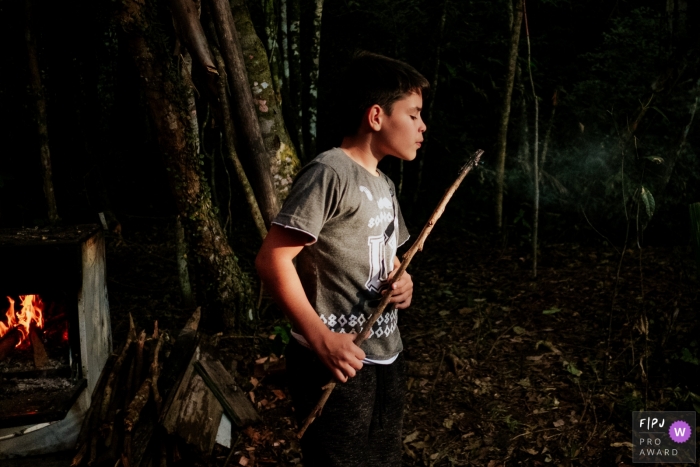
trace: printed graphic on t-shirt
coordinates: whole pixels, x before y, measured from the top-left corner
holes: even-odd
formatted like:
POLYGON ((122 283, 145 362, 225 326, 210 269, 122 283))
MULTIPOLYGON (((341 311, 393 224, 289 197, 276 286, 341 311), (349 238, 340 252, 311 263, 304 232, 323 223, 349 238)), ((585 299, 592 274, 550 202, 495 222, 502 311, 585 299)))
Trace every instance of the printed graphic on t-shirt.
MULTIPOLYGON (((347 315, 343 314, 331 314, 319 316, 322 321, 332 332, 340 333, 355 334, 362 332, 364 325, 368 320, 369 316, 362 313, 358 315, 354 314, 347 315)), ((384 312, 378 319, 370 332, 368 339, 375 337, 379 338, 383 336, 388 336, 397 330, 398 311, 394 308, 393 310, 384 312)))
MULTIPOLYGON (((378 213, 369 219, 368 226, 369 229, 379 226, 386 226, 384 232, 379 235, 372 235, 368 236, 367 242, 369 253, 369 274, 365 286, 368 291, 375 293, 380 292, 394 267, 394 257, 396 253, 396 231, 397 229, 393 203, 392 200, 386 197, 380 197, 376 203, 378 213)), ((369 200, 375 198, 366 187, 360 185, 360 190, 366 194, 369 200)))

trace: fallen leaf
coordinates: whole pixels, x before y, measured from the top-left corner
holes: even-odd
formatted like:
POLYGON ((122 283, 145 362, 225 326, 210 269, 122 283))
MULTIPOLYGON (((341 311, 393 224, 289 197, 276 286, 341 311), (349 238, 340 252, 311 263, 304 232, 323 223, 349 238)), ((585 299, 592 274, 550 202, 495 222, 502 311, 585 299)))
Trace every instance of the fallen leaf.
POLYGON ((526 360, 534 361, 538 361, 542 359, 544 355, 541 355, 537 356, 530 356, 526 357, 526 360))
POLYGON ((536 343, 535 351, 536 350, 541 346, 539 345, 541 345, 547 348, 553 352, 558 355, 561 355, 561 351, 556 348, 552 343, 551 341, 547 341, 541 340, 536 343))
POLYGON ((530 448, 532 449, 523 449, 523 451, 524 451, 531 455, 536 455, 538 454, 537 450, 530 448))
POLYGON ((251 376, 250 381, 253 386, 253 388, 256 388, 259 384, 258 378, 252 377, 251 376))
POLYGON ((562 419, 559 420, 555 421, 554 420, 553 425, 556 427, 560 427, 564 425, 565 423, 566 422, 562 419))
POLYGON ((239 465, 243 466, 247 466, 249 462, 249 459, 244 456, 242 456, 239 460, 239 465))
POLYGON ((516 334, 521 335, 528 331, 526 331, 524 328, 518 326, 514 326, 516 327, 513 327, 513 330, 516 334))
POLYGON ((285 393, 281 390, 277 389, 273 389, 272 391, 276 397, 280 400, 284 400, 286 397, 285 393))
POLYGON ((257 364, 262 364, 268 361, 269 357, 270 356, 266 356, 256 359, 255 362, 257 364))
POLYGON ((635 446, 630 442, 614 442, 616 443, 611 443, 610 447, 625 447, 632 448, 635 446))
POLYGON ((417 430, 412 433, 408 435, 404 438, 403 443, 409 443, 414 441, 418 438, 419 434, 419 431, 417 430))
POLYGON ((542 314, 549 315, 557 313, 561 311, 561 309, 554 307, 550 309, 548 309, 543 311, 542 314))
POLYGON ((255 395, 253 391, 250 391, 249 393, 249 397, 251 400, 251 402, 255 403, 255 395))

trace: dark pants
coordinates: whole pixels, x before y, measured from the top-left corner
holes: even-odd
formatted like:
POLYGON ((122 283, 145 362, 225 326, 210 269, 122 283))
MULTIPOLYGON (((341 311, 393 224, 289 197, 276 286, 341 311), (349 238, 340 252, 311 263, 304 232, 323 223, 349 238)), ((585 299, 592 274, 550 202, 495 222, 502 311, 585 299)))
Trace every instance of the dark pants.
MULTIPOLYGON (((400 467, 402 454, 401 437, 404 405, 407 386, 405 361, 402 352, 392 365, 364 365, 357 375, 346 383, 338 383, 326 404, 321 415, 310 426, 301 440, 304 467, 400 467)), ((322 392, 322 388, 331 378, 330 372, 313 352, 292 339, 286 353, 289 386, 297 420, 300 426, 316 404, 322 392)))

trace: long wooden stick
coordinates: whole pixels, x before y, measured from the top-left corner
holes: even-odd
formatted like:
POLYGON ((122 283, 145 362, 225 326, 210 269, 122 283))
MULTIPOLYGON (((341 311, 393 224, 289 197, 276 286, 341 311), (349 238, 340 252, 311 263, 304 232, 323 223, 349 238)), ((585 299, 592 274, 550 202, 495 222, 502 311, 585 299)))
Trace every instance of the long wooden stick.
MULTIPOLYGON (((421 232, 409 250, 404 254, 401 264, 388 284, 387 290, 391 290, 391 285, 400 279, 413 257, 418 251, 422 251, 425 241, 453 195, 467 174, 477 165, 484 151, 478 149, 466 165, 462 167, 456 180, 446 191, 439 203, 421 232)), ((304 421, 303 425, 297 434, 298 438, 302 437, 309 426, 321 413, 324 406, 336 385, 338 380, 333 379, 321 389, 324 390, 318 402, 309 415, 304 421)), ((372 314, 362 332, 357 335, 354 342, 358 347, 366 340, 374 324, 382 314, 391 299, 392 294, 387 292, 376 309, 372 314)))

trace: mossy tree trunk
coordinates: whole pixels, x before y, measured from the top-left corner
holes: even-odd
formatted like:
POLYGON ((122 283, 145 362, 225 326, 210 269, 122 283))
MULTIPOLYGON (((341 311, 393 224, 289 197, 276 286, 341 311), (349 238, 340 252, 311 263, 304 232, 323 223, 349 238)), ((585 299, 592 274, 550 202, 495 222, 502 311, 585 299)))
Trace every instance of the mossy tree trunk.
POLYGON ((318 104, 318 89, 319 71, 321 44, 321 29, 323 8, 324 0, 313 0, 312 23, 312 32, 310 40, 309 67, 308 78, 305 82, 304 92, 307 104, 303 105, 304 115, 303 119, 305 134, 305 141, 304 146, 308 157, 313 158, 316 154, 317 124, 318 104))
POLYGON ((279 210, 279 202, 273 180, 270 164, 270 157, 265 147, 260 123, 257 116, 255 104, 248 80, 244 56, 237 29, 228 0, 210 0, 210 12, 215 26, 219 47, 226 67, 225 71, 231 94, 231 110, 238 137, 237 151, 253 189, 267 229, 279 210))
POLYGON ((300 47, 301 43, 300 27, 301 23, 301 0, 287 0, 288 33, 289 53, 288 51, 289 63, 289 71, 290 111, 288 117, 290 121, 288 122, 296 140, 299 154, 304 161, 312 155, 307 154, 304 145, 303 119, 302 102, 302 79, 300 47))
POLYGON ((201 173, 200 158, 197 149, 198 136, 192 124, 190 104, 191 88, 182 78, 182 63, 169 49, 167 37, 162 37, 163 26, 152 27, 157 20, 149 13, 163 5, 156 4, 146 9, 144 3, 138 0, 125 0, 119 18, 129 51, 133 58, 141 79, 141 83, 150 115, 157 133, 157 140, 167 168, 169 182, 187 239, 190 271, 196 285, 197 302, 203 306, 205 324, 210 330, 224 325, 230 328, 235 324, 237 316, 248 316, 252 310, 252 295, 249 278, 240 268, 212 205, 209 189, 201 173))
POLYGON ((234 20, 243 53, 248 78, 265 147, 271 157, 270 162, 274 184, 279 199, 284 200, 289 191, 293 179, 300 166, 300 161, 284 122, 280 99, 275 89, 273 82, 267 54, 264 45, 256 33, 244 0, 230 0, 231 7, 234 20))

